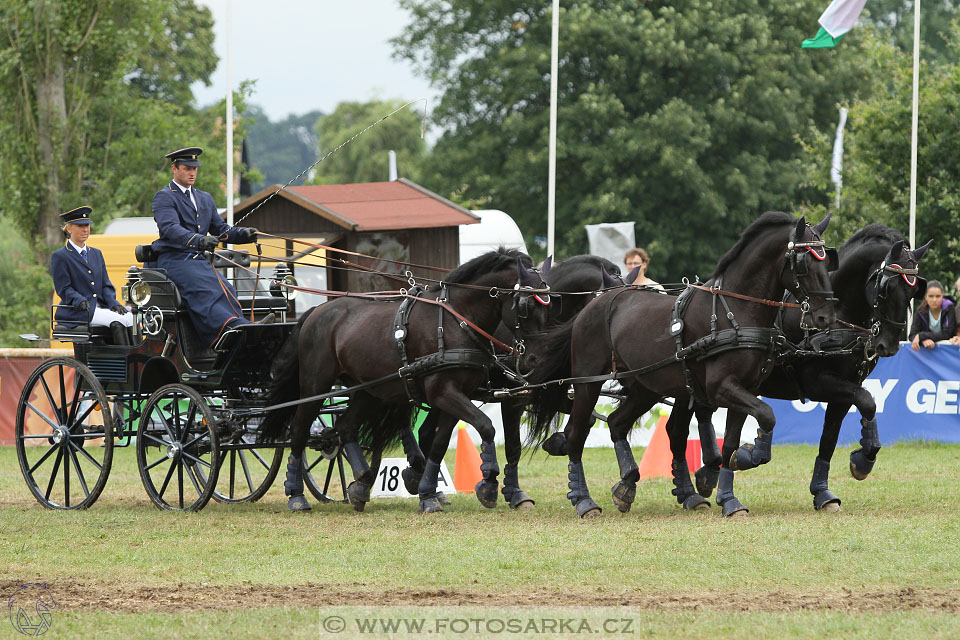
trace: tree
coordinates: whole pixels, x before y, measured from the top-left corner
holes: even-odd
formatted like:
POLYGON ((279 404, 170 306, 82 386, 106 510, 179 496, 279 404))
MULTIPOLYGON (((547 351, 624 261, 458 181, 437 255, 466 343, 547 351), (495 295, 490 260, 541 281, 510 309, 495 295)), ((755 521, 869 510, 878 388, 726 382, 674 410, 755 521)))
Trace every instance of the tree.
MULTIPOLYGON (((386 181, 388 177, 388 150, 397 151, 398 175, 417 181, 419 177, 419 166, 425 153, 425 144, 421 136, 421 116, 412 107, 397 112, 367 131, 316 166, 312 184, 329 184, 386 181)), ((314 128, 318 141, 319 154, 321 158, 370 126, 402 106, 404 102, 375 100, 366 103, 341 102, 330 115, 320 117, 314 128)))
MULTIPOLYGON (((705 0, 683 2, 612 0, 561 4, 557 187, 558 254, 569 255, 587 250, 583 224, 635 220, 638 242, 649 250, 659 268, 653 277, 676 282, 683 275, 706 274, 743 228, 765 209, 789 210, 796 200, 825 197, 802 189, 801 147, 794 134, 835 128, 836 103, 872 89, 873 78, 861 55, 862 38, 848 36, 840 49, 811 54, 798 48, 823 8, 822 0, 785 3, 768 0, 742 0, 721 4, 705 0)), ((425 166, 424 185, 443 193, 465 187, 466 199, 492 195, 492 206, 511 212, 528 236, 545 235, 551 15, 548 0, 427 0, 400 0, 413 19, 394 44, 396 55, 412 61, 444 94, 432 118, 444 130, 425 166)))
MULTIPOLYGON (((924 0, 921 4, 921 42, 923 57, 927 60, 935 60, 958 61, 956 53, 951 47, 948 36, 951 30, 950 24, 958 15, 958 5, 954 0, 924 0)), ((874 0, 866 5, 870 22, 876 25, 890 42, 905 52, 912 54, 913 49, 914 11, 914 2, 910 0, 874 0)))
MULTIPOLYGON (((912 55, 873 39, 868 43, 867 58, 877 75, 886 80, 871 98, 851 101, 845 137, 840 214, 834 237, 844 238, 869 222, 881 222, 900 230, 907 236, 909 227, 910 157, 912 107, 912 55)), ((923 65, 920 74, 916 227, 916 243, 920 245, 932 238, 934 243, 922 262, 922 272, 928 279, 940 279, 949 286, 960 273, 960 238, 957 233, 960 223, 960 159, 956 154, 955 133, 960 117, 956 96, 960 94, 960 65, 942 59, 939 65, 923 65)), ((811 132, 804 140, 810 172, 809 184, 829 193, 834 188, 829 180, 833 135, 811 132)), ((954 43, 960 34, 956 25, 951 32, 954 43)))
MULTIPOLYGON (((313 111, 300 115, 290 115, 285 119, 275 123, 270 121, 267 115, 257 105, 251 105, 247 110, 245 116, 250 119, 249 132, 246 139, 250 155, 250 164, 264 174, 264 181, 253 186, 255 192, 268 185, 277 184, 285 185, 317 160, 317 136, 313 129, 318 120, 323 114, 319 111, 313 111)), ((293 183, 297 185, 303 184, 304 178, 293 183)))

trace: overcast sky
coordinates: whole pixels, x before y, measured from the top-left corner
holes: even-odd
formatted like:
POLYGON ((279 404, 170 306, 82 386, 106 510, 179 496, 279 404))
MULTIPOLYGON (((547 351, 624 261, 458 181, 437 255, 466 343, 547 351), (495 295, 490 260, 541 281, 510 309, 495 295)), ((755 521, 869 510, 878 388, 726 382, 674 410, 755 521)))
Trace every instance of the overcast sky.
MULTIPOLYGON (((429 110, 435 106, 436 98, 427 81, 415 76, 411 65, 393 60, 389 39, 399 34, 410 19, 394 0, 272 0, 265 2, 250 0, 229 0, 231 9, 232 84, 235 89, 243 79, 257 80, 255 92, 250 101, 262 107, 272 122, 281 120, 291 113, 300 114, 317 109, 329 114, 341 101, 366 101, 374 98, 410 100, 429 98, 429 110)), ((211 9, 215 23, 215 49, 221 60, 209 88, 197 82, 193 87, 199 106, 207 106, 226 94, 226 0, 196 0, 211 9)))

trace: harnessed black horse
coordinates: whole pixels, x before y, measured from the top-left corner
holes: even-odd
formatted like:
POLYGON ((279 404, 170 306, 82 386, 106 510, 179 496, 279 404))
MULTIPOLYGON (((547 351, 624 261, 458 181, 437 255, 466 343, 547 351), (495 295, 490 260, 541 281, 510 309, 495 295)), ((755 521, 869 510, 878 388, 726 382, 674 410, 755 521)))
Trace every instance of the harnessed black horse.
MULTIPOLYGON (((419 296, 391 296, 380 299, 359 294, 336 298, 307 312, 276 357, 269 401, 273 406, 261 426, 261 439, 268 440, 281 434, 291 421, 292 444, 285 486, 292 511, 305 510, 301 465, 311 423, 321 410, 325 397, 349 394, 351 402, 336 424, 344 454, 356 477, 346 490, 355 509, 362 510, 369 497, 377 470, 369 467, 360 444, 366 444, 376 453, 401 436, 401 426, 409 425, 412 404, 423 401, 455 422, 462 418, 481 434, 484 481, 495 483, 499 472, 493 440, 495 431, 489 419, 470 402, 470 397, 487 378, 495 359, 492 333, 501 322, 531 332, 540 329, 546 321, 548 304, 525 304, 523 299, 548 293, 546 286, 531 268, 530 257, 516 251, 503 249, 482 255, 451 272, 441 285, 431 286, 419 296), (333 395, 329 389, 338 382, 349 388, 333 395), (516 319, 525 306, 527 319, 516 319)), ((430 510, 436 500, 436 482, 441 459, 430 456, 420 485, 421 510, 430 510)))
MULTIPOLYGON (((753 390, 767 374, 780 347, 779 333, 773 326, 784 290, 792 291, 801 301, 799 307, 806 322, 823 329, 835 321, 834 301, 829 286, 826 249, 820 237, 829 220, 812 227, 786 213, 768 211, 746 229, 732 249, 722 257, 712 278, 704 285, 692 285, 677 300, 654 292, 625 290, 610 292, 592 301, 574 320, 552 332, 540 347, 546 354, 531 378, 534 383, 557 379, 556 373, 570 369, 575 395, 573 410, 564 434, 569 457, 569 497, 581 517, 599 515, 600 509, 588 493, 581 458, 584 441, 593 421, 592 413, 604 379, 621 379, 627 397, 608 420, 622 478, 613 488, 614 503, 623 511, 628 511, 635 497, 638 468, 626 438, 635 421, 662 397, 673 396, 677 401, 668 424, 668 432, 683 432, 683 448, 678 451, 674 436, 670 438, 675 460, 683 460, 694 397, 709 406, 725 406, 743 411, 757 418, 764 433, 771 434, 776 420, 769 406, 758 399, 753 390), (717 300, 727 313, 718 315, 717 300)), ((534 435, 545 434, 550 428, 567 390, 564 385, 550 385, 534 402, 534 435)), ((695 494, 686 470, 689 494, 695 494)))
MULTIPOLYGON (((787 400, 807 399, 828 403, 821 438, 810 487, 815 510, 839 510, 840 499, 828 490, 828 476, 842 421, 853 404, 861 412, 861 446, 850 454, 850 469, 853 477, 863 481, 871 471, 880 448, 875 401, 861 385, 876 365, 877 358, 896 355, 911 299, 922 299, 926 290, 926 280, 918 276, 918 264, 931 242, 911 252, 900 232, 880 224, 871 224, 853 235, 839 250, 839 268, 831 274, 832 287, 838 298, 837 324, 823 331, 803 330, 796 310, 785 310, 777 323, 789 343, 758 392, 764 396, 787 400)), ((733 493, 733 471, 752 468, 769 460, 769 441, 761 440, 753 447, 736 448, 746 416, 732 410, 728 415, 722 456, 711 428, 701 437, 704 465, 696 474, 698 493, 707 498, 720 481, 717 500, 726 516, 748 511, 733 493)))

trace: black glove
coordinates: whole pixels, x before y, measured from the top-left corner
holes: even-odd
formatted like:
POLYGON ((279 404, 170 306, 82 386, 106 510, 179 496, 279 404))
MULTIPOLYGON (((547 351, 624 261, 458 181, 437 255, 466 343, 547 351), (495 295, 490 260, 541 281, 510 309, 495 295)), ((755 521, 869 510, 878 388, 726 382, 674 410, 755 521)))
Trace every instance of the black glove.
POLYGON ((129 312, 127 308, 120 304, 118 304, 111 308, 111 310, 121 315, 125 315, 129 312))
POLYGON ((88 311, 89 307, 88 301, 87 300, 83 300, 75 306, 76 309, 80 311, 88 311))
POLYGON ((244 243, 250 243, 255 242, 256 236, 259 232, 256 228, 249 227, 244 229, 244 233, 243 237, 245 238, 244 243))
POLYGON ((218 239, 211 236, 205 236, 200 239, 198 243, 198 247, 200 251, 211 251, 215 250, 219 243, 218 239))

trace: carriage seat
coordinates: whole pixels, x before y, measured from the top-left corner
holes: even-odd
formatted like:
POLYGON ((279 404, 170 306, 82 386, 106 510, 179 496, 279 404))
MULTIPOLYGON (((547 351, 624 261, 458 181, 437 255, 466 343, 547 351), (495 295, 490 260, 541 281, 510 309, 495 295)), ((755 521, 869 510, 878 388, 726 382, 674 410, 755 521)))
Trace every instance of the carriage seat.
POLYGON ((107 343, 111 341, 112 335, 109 327, 103 326, 96 326, 90 327, 87 323, 77 324, 67 324, 58 322, 54 324, 51 335, 53 339, 62 342, 84 342, 91 341, 107 343))

